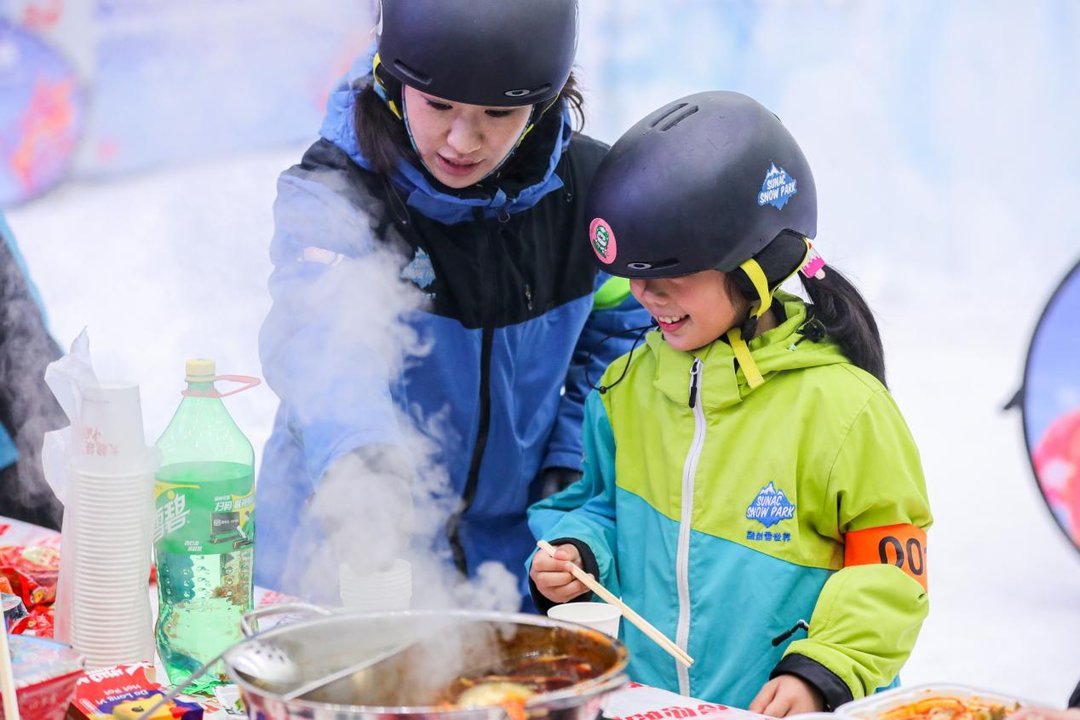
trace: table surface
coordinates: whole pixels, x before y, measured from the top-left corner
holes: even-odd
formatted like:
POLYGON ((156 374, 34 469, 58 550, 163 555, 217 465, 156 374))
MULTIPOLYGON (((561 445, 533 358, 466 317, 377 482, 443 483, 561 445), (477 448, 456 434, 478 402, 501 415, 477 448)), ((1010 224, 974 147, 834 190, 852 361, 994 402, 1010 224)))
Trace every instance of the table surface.
MULTIPOLYGON (((702 720, 753 720, 764 717, 747 711, 706 702, 649 686, 633 683, 611 694, 604 701, 604 716, 612 720, 663 720, 667 718, 696 718, 702 720)), ((35 546, 60 548, 61 534, 56 531, 0 516, 0 545, 35 546)), ((255 606, 262 607, 282 603, 293 599, 276 592, 256 587, 255 592, 255 606)), ((225 717, 225 712, 216 707, 208 720, 220 720, 225 717)), ((166 677, 164 668, 155 656, 155 666, 158 678, 166 677)), ((156 612, 156 592, 151 591, 151 603, 156 612)))

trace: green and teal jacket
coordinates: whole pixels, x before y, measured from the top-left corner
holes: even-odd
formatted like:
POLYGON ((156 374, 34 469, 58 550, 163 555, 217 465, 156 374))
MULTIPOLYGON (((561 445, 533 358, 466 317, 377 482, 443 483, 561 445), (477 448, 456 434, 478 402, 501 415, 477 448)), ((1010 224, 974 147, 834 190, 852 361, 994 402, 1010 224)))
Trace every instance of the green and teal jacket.
MULTIPOLYGON (((583 480, 529 509, 533 534, 556 544, 570 542, 581 549, 586 569, 696 660, 687 670, 624 619, 620 632, 631 653, 630 673, 635 680, 710 701, 745 708, 768 679, 784 673, 798 675, 820 689, 829 708, 892 684, 910 653, 927 612, 925 532, 932 520, 918 452, 893 398, 878 380, 851 364, 828 337, 815 342, 801 332, 808 324, 807 308, 799 298, 779 292, 781 323, 748 343, 765 382, 752 390, 729 347, 722 339, 691 353, 674 350, 657 330, 646 335, 646 348, 612 363, 601 382, 607 392, 592 392, 586 400, 584 431, 585 464, 583 480), (801 619, 809 622, 808 632, 788 633, 801 619)), ((539 607, 551 605, 532 588, 539 607)))

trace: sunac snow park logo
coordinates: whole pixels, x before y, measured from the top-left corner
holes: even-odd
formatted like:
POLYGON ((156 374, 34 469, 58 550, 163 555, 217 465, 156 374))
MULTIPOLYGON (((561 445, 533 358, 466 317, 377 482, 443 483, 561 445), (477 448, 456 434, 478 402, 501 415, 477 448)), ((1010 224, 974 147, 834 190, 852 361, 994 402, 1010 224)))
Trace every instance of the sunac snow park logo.
POLYGON ((784 520, 792 519, 795 511, 795 505, 790 502, 782 490, 775 488, 774 483, 770 481, 756 496, 747 509, 745 517, 749 520, 760 522, 764 527, 769 528, 784 520))
POLYGON ((797 193, 797 180, 791 176, 782 168, 778 168, 774 163, 770 163, 770 167, 765 176, 762 187, 759 192, 757 201, 759 206, 771 205, 781 210, 789 199, 797 193))

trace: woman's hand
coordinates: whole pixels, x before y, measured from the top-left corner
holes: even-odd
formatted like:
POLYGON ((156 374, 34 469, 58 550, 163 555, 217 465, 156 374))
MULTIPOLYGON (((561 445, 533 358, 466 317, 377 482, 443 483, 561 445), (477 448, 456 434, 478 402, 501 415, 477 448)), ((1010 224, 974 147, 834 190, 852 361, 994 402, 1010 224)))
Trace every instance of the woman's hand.
POLYGON ((751 703, 749 707, 750 712, 781 718, 798 713, 819 712, 825 710, 825 703, 819 691, 811 685, 797 676, 785 674, 771 680, 765 684, 751 703))
POLYGON ((529 573, 530 577, 542 595, 556 603, 567 602, 590 590, 571 574, 570 565, 582 566, 581 554, 573 544, 564 544, 557 547, 554 559, 542 550, 535 552, 529 573))

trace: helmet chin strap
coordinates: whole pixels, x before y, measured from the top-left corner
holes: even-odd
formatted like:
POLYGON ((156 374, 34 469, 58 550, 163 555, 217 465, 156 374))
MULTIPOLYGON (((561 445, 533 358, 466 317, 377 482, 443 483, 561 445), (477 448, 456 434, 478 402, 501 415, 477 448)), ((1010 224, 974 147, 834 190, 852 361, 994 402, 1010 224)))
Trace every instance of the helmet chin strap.
POLYGON ((381 60, 380 55, 376 52, 373 58, 372 69, 372 74, 374 81, 374 87, 376 94, 380 97, 395 116, 400 120, 404 120, 404 115, 402 111, 398 106, 395 100, 389 97, 386 85, 383 80, 379 71, 381 64, 381 60))
MULTIPOLYGON (((765 382, 751 354, 746 341, 754 337, 760 319, 771 307, 773 299, 773 289, 770 284, 767 274, 756 259, 751 258, 741 264, 739 268, 749 280, 757 297, 751 300, 751 307, 747 318, 727 332, 729 342, 751 388, 757 388, 765 382)), ((778 287, 789 277, 801 269, 809 275, 808 268, 818 273, 822 273, 821 268, 824 263, 812 248, 808 238, 800 238, 805 246, 802 260, 797 267, 776 282, 774 287, 778 287), (817 260, 821 262, 812 268, 808 267, 817 260)))
POLYGON ((766 275, 757 261, 751 258, 740 265, 740 269, 744 272, 751 282, 758 296, 756 300, 752 301, 749 315, 746 320, 730 329, 727 333, 728 340, 751 388, 756 388, 763 384, 764 380, 755 362, 744 338, 753 339, 759 319, 771 308, 772 296, 766 275))

